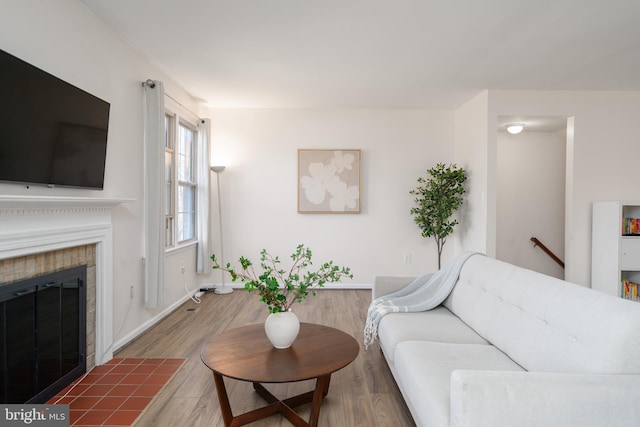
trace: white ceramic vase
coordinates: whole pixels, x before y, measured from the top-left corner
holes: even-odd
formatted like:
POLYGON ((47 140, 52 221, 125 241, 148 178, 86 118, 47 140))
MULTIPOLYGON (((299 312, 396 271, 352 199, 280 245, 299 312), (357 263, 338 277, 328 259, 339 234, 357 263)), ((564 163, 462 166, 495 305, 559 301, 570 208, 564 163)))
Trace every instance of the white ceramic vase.
POLYGON ((285 311, 287 312, 271 313, 266 320, 264 326, 267 337, 273 346, 278 349, 285 349, 290 347, 297 337, 300 327, 300 323, 296 314, 291 311, 285 311))

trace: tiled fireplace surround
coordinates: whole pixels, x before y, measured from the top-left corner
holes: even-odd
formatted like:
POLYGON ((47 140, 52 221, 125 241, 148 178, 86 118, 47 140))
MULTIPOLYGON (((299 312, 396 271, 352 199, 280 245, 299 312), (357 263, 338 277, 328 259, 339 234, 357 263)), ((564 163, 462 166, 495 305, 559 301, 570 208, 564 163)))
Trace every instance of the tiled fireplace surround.
POLYGON ((86 329, 86 367, 88 371, 95 365, 96 307, 96 267, 95 244, 86 245, 18 257, 4 260, 0 260, 0 286, 8 284, 77 266, 86 265, 86 318, 87 322, 86 329))
POLYGON ((112 358, 112 267, 113 263, 112 244, 112 210, 124 200, 78 197, 0 196, 0 286, 42 274, 84 264, 87 266, 87 369, 104 363, 112 358))

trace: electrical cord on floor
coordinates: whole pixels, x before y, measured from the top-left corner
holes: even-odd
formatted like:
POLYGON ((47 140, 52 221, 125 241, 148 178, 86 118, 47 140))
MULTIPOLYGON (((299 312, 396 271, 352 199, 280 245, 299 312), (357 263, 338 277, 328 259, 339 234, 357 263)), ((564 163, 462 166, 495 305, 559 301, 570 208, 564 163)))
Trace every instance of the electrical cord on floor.
POLYGON ((184 267, 181 267, 181 272, 183 281, 183 285, 187 294, 190 298, 193 301, 198 304, 202 303, 201 302, 201 300, 197 295, 196 297, 197 292, 195 293, 191 293, 188 288, 185 280, 184 277, 185 270, 184 267))
MULTIPOLYGON (((133 296, 129 297, 129 301, 124 315, 120 326, 117 332, 115 333, 114 338, 119 336, 119 335, 124 327, 126 319, 129 313, 131 306, 133 298, 133 296)), ((112 344, 107 350, 108 351, 112 348, 114 344, 112 342, 112 344)), ((106 350, 105 352, 106 355, 106 350)))
MULTIPOLYGON (((110 346, 103 352, 102 357, 106 354, 112 349, 115 344, 115 339, 121 332, 124 327, 126 319, 129 313, 131 307, 132 299, 134 298, 130 298, 127 307, 126 311, 123 317, 122 322, 118 330, 114 336, 114 340, 110 346)), ((200 304, 201 300, 193 294, 190 293, 187 287, 184 277, 185 270, 184 267, 181 267, 181 271, 183 283, 185 290, 191 299, 198 304, 200 304)))
POLYGON ((56 404, 62 400, 69 395, 70 392, 74 390, 76 386, 80 384, 83 379, 91 372, 89 371, 84 373, 81 377, 75 380, 74 381, 74 385, 63 395, 58 398, 53 404, 56 404))
POLYGON ((133 299, 132 295, 129 299, 129 301, 120 326, 117 331, 113 336, 112 342, 111 344, 102 354, 103 357, 112 349, 115 344, 115 338, 119 336, 123 329, 132 304, 133 299))

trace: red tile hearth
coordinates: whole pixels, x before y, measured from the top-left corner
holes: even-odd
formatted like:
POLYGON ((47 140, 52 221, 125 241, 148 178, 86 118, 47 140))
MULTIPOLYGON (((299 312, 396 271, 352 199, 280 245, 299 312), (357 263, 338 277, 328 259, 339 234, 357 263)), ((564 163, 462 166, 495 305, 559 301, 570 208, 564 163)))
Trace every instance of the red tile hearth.
POLYGON ((163 388, 184 363, 186 359, 115 358, 103 365, 95 367, 83 377, 77 380, 47 402, 49 404, 70 404, 70 425, 76 427, 87 426, 129 426, 133 424, 153 399, 163 388))

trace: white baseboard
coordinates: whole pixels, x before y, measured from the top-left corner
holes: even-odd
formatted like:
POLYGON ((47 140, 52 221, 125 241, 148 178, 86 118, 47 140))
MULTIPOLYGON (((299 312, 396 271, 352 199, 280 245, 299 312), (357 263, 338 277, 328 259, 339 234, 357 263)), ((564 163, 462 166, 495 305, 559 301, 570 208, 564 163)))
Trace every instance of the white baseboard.
POLYGON ((370 284, 336 284, 333 283, 329 284, 325 284, 323 289, 351 290, 356 289, 372 289, 374 285, 370 284))

